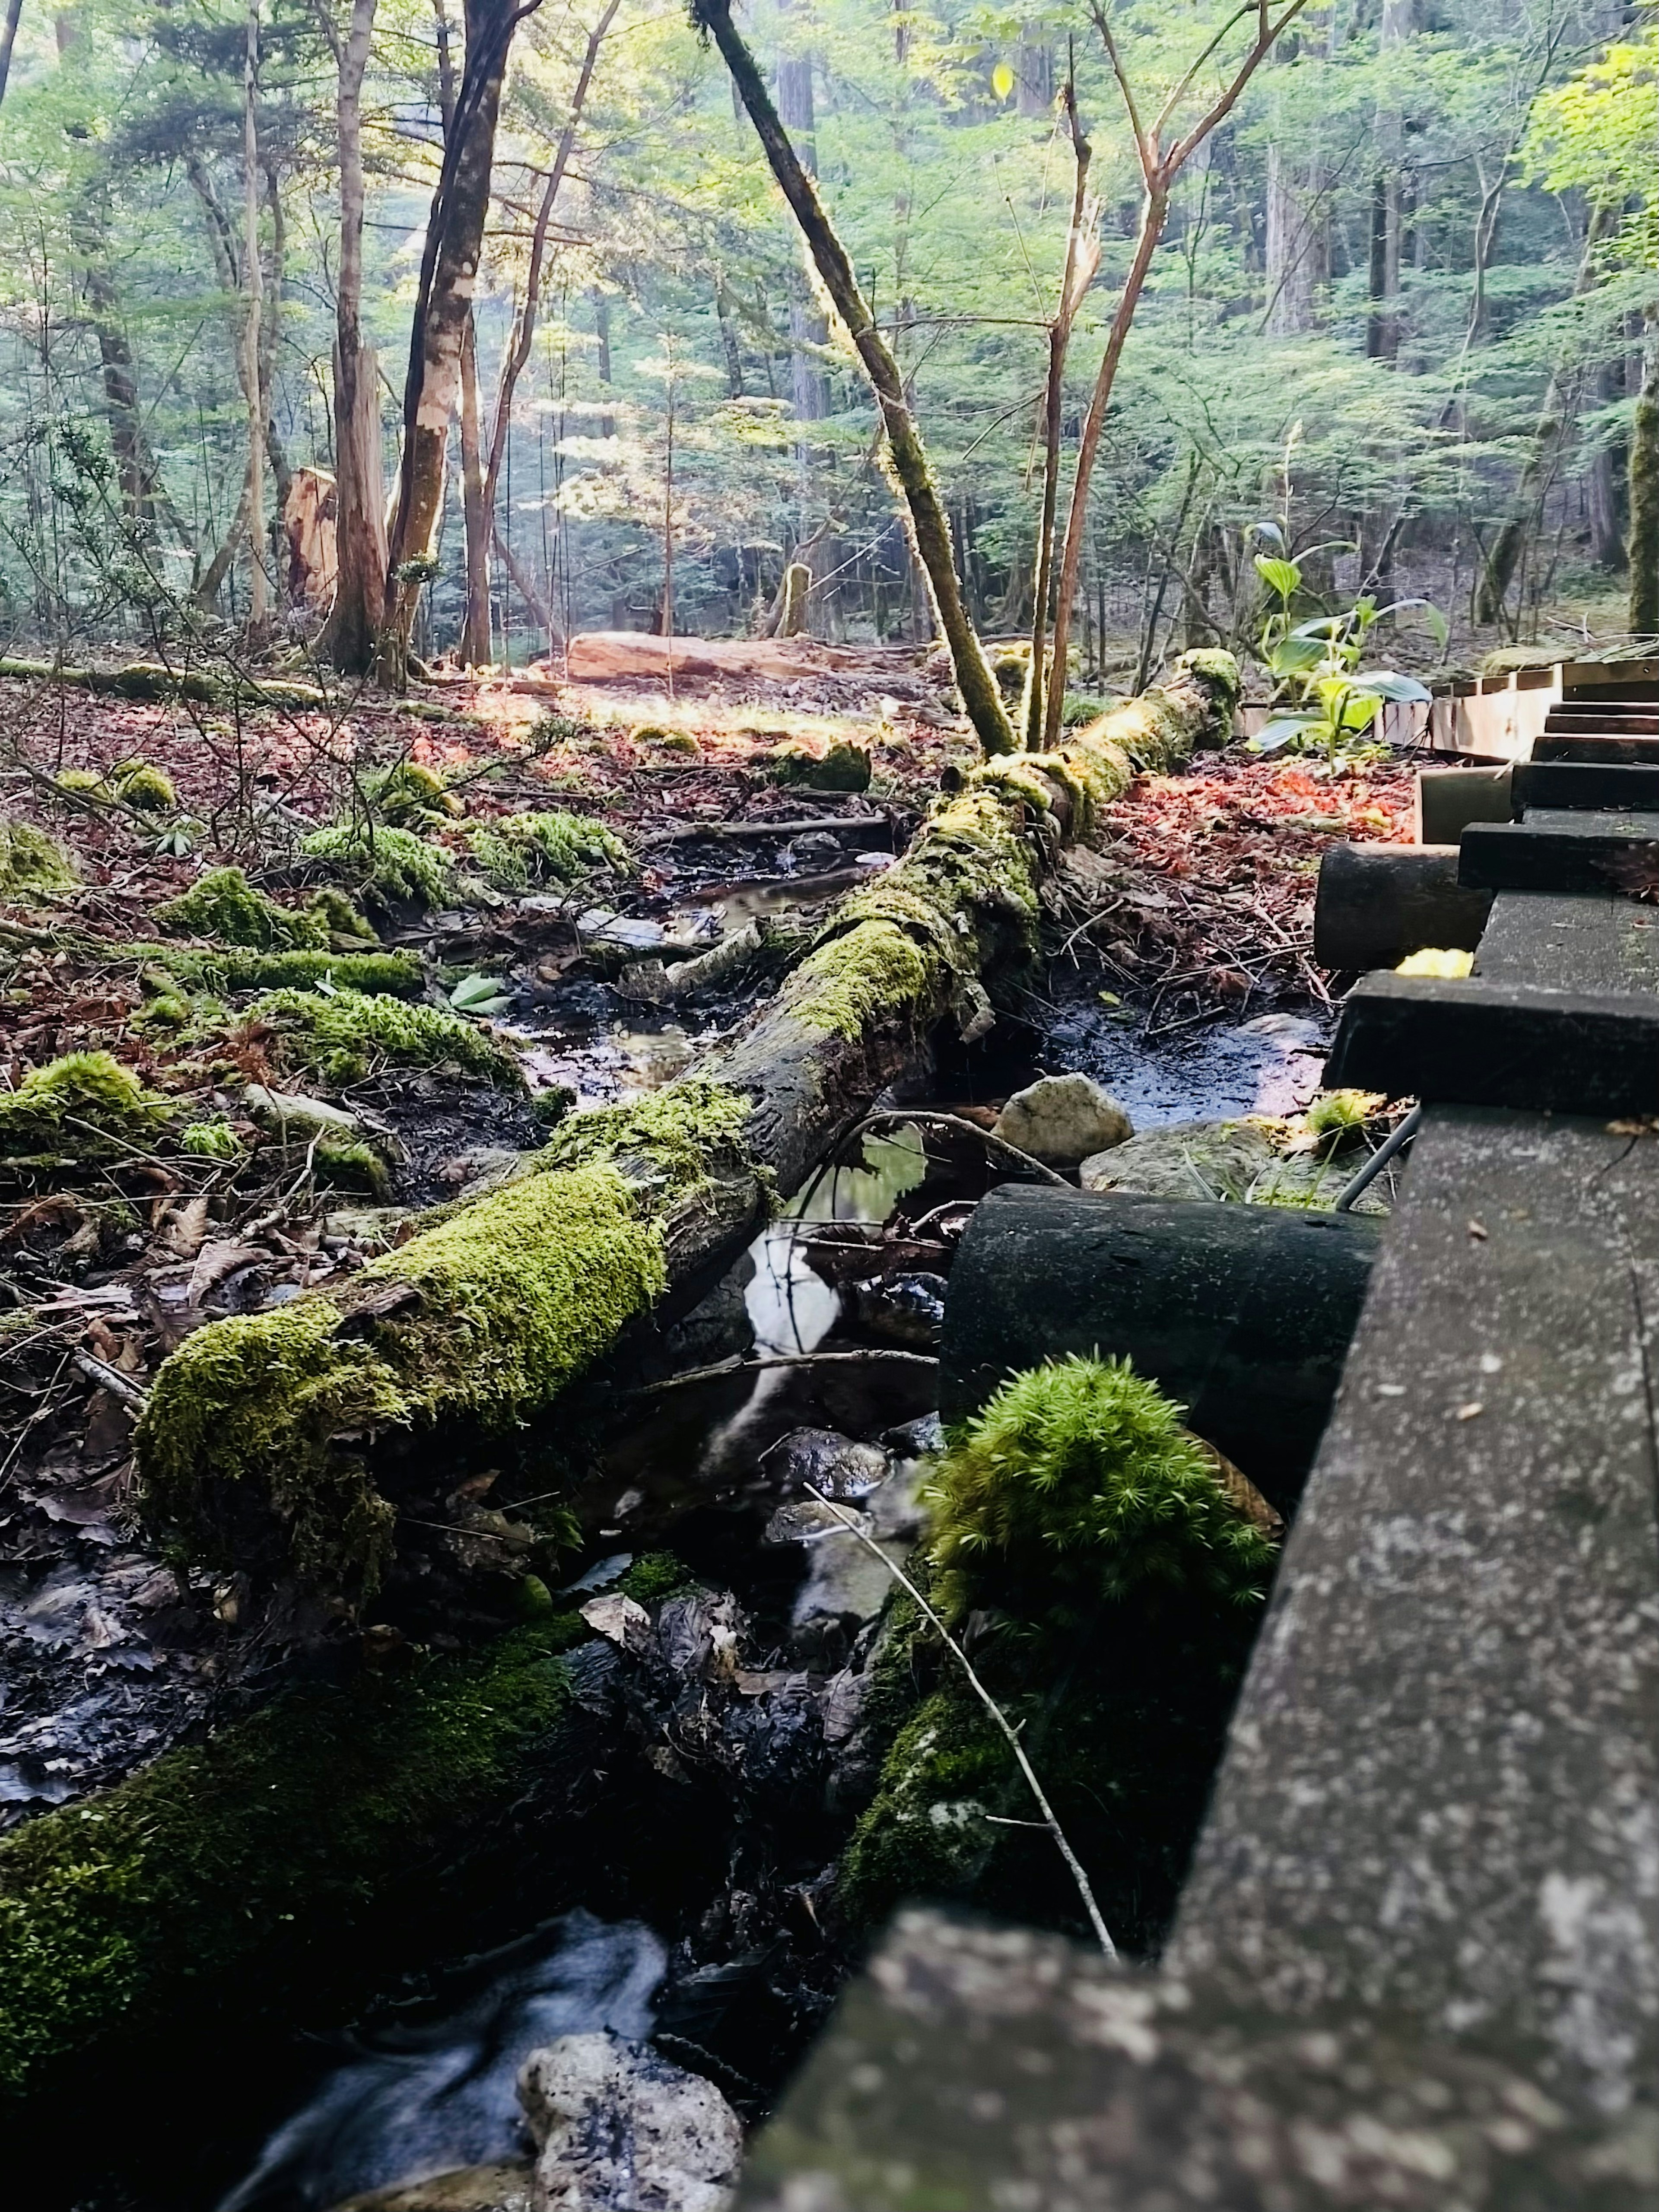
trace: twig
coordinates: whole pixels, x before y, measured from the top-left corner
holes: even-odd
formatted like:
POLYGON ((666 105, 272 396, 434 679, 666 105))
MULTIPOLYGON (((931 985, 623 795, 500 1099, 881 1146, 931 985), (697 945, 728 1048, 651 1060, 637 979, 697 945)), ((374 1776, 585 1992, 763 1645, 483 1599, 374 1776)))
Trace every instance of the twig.
POLYGON ((845 1352, 815 1352, 747 1358, 739 1355, 641 1385, 628 1394, 631 1397, 649 1396, 684 1386, 758 1370, 849 1362, 903 1363, 936 1366, 937 1356, 894 1349, 861 1348, 845 1352))
POLYGON ((1064 1833, 1024 1748, 1018 1732, 980 1679, 967 1656, 917 1587, 842 1508, 809 1482, 803 1486, 875 1558, 917 1605, 959 1665, 969 1683, 1009 1744, 1048 1829, 1071 1873, 1103 1954, 1111 1960, 1118 1955, 1084 1869, 1064 1833))
POLYGON ((71 1355, 71 1364, 85 1377, 106 1391, 122 1403, 141 1413, 147 1407, 149 1394, 125 1374, 84 1350, 76 1350, 71 1355))

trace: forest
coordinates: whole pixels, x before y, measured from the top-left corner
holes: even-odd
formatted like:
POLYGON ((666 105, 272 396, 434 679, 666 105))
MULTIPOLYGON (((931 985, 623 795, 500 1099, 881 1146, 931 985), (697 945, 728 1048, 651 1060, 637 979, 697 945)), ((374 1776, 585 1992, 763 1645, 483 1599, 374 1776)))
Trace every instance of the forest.
POLYGON ((1650 2209, 1654 1990, 1650 1231, 1659 830, 1659 15, 1653 0, 0 0, 0 2124, 11 2195, 37 2212, 1012 2212, 1073 2205, 1650 2209))

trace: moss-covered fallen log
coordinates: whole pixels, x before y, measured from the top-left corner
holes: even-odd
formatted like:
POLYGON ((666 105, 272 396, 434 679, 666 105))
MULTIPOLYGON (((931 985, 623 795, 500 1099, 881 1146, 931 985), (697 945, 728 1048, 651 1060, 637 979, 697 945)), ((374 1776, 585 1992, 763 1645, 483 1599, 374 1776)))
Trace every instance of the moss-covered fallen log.
MULTIPOLYGON (((220 708, 234 703, 301 711, 325 710, 344 702, 345 695, 303 680, 213 673, 198 667, 175 666, 163 662, 134 661, 112 668, 76 667, 51 660, 0 655, 0 678, 51 684, 140 702, 191 702, 220 708)), ((400 699, 393 702, 398 712, 427 720, 466 722, 477 719, 432 702, 400 699)), ((373 703, 352 694, 349 702, 355 713, 373 703)))
POLYGON ((1028 967, 1036 953, 1039 885, 1066 839, 1088 836, 1098 807, 1123 793, 1140 769, 1166 769, 1230 734, 1237 673, 1227 654, 1188 654, 1167 683, 1099 720, 1054 753, 1001 758, 974 770, 939 802, 899 863, 840 904, 814 948, 742 1030, 689 1077, 637 1105, 578 1115, 558 1131, 536 1170, 441 1221, 335 1290, 197 1330, 160 1369, 137 1440, 144 1503, 154 1522, 191 1556, 267 1572, 295 1571, 356 1600, 376 1587, 393 1546, 396 1504, 378 1486, 377 1439, 447 1419, 507 1431, 541 1411, 617 1342, 625 1328, 753 1234, 775 1193, 790 1194, 947 1017, 976 1034, 990 1013, 986 986, 1028 967))
POLYGON ((291 1691, 208 1742, 174 1750, 96 1799, 45 1814, 0 1839, 0 2111, 24 2094, 52 2086, 82 2054, 158 2029, 208 2036, 219 2006, 234 2001, 238 2021, 357 1998, 376 1969, 375 1930, 392 1941, 418 1899, 429 1912, 434 1869, 482 1849, 510 1811, 522 1816, 527 1798, 565 1812, 591 1778, 599 1724, 572 1701, 561 1654, 588 1634, 579 1615, 550 1613, 471 1657, 428 1660, 400 1674, 362 1673, 347 1686, 291 1691))

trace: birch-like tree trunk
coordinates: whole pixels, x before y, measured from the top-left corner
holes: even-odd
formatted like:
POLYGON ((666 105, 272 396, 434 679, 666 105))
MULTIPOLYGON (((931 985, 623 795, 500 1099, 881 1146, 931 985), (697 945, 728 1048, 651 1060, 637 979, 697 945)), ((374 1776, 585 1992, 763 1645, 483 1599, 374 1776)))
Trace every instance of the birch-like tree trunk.
POLYGON ((263 386, 261 370, 261 325, 263 276, 259 247, 260 174, 257 109, 259 48, 259 0, 247 0, 244 65, 243 132, 245 179, 244 215, 244 286, 246 301, 242 380, 248 404, 247 477, 250 560, 250 627, 257 632, 270 621, 270 601, 264 537, 263 386))

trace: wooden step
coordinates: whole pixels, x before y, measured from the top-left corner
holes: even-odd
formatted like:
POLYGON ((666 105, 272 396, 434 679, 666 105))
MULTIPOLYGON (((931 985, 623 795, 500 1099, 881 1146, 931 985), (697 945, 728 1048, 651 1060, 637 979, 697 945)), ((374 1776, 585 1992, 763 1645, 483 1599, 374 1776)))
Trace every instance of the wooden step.
POLYGON ((1626 734, 1600 731, 1547 732, 1534 742, 1532 757, 1534 762, 1580 762, 1608 764, 1639 764, 1659 760, 1659 734, 1626 734))
POLYGON ((1602 732, 1635 736, 1659 734, 1659 714, 1650 708, 1622 710, 1604 707, 1581 708, 1557 706, 1548 709, 1544 727, 1549 732, 1602 732))
POLYGON ((1612 890, 1618 887, 1621 864, 1627 868, 1632 857, 1650 852, 1659 879, 1659 813, 1581 813, 1563 810, 1534 808, 1522 823, 1472 823, 1463 834, 1460 849, 1459 881, 1465 888, 1559 893, 1612 890))
POLYGON ((1654 754, 1648 764, 1610 764, 1573 760, 1538 760, 1516 764, 1511 775, 1511 800, 1516 815, 1524 817, 1530 811, 1542 809, 1575 811, 1652 810, 1659 812, 1659 741, 1656 741, 1654 754))
POLYGON ((1323 1079, 1328 1088, 1350 1086, 1430 1102, 1585 1115, 1645 1115, 1659 1110, 1659 1000, 1647 994, 1582 994, 1470 978, 1455 981, 1376 973, 1363 977, 1346 1001, 1323 1079))

